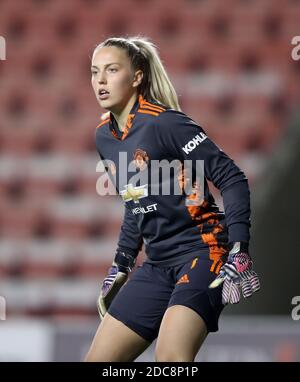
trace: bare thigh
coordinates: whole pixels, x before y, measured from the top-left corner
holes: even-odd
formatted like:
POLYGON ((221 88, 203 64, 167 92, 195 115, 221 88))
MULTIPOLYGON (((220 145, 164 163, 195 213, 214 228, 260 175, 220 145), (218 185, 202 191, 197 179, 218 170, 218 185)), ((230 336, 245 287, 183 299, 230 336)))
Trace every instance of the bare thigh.
POLYGON ((207 335, 207 330, 206 325, 202 318, 193 310, 187 307, 180 305, 174 305, 167 309, 161 324, 156 347, 156 360, 160 362, 192 362, 197 354, 207 335))
POLYGON ((86 362, 132 362, 151 344, 125 325, 107 313, 98 328, 90 348, 85 359, 86 362))

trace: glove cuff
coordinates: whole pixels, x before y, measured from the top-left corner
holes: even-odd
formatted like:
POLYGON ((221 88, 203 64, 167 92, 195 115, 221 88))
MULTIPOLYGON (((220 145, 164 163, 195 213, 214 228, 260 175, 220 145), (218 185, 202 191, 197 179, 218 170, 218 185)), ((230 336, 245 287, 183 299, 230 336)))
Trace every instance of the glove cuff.
POLYGON ((229 245, 229 255, 232 255, 240 253, 249 253, 249 243, 247 242, 230 242, 229 245))
POLYGON ((120 249, 117 249, 114 260, 114 263, 117 265, 120 272, 128 273, 131 272, 134 267, 136 259, 130 254, 120 249))

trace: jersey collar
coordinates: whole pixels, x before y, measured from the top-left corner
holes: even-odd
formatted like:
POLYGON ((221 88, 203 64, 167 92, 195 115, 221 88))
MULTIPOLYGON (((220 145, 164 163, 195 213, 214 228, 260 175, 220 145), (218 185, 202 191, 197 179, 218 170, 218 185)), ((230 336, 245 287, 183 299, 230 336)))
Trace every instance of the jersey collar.
POLYGON ((109 115, 109 126, 112 133, 115 138, 122 141, 126 138, 129 132, 129 131, 133 124, 133 120, 136 114, 136 113, 140 106, 142 102, 144 102, 142 95, 139 95, 129 114, 127 118, 126 125, 124 130, 122 133, 119 129, 116 121, 111 112, 109 115))

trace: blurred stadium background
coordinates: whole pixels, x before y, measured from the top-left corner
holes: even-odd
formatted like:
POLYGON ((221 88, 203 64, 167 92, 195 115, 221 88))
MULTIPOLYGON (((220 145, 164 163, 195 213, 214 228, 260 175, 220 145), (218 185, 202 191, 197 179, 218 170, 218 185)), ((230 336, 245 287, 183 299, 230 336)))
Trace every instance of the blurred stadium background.
MULTIPOLYGON (((95 304, 101 282, 114 254, 123 212, 121 201, 115 196, 100 197, 96 193, 96 166, 98 159, 94 143, 94 130, 101 114, 90 85, 90 57, 95 45, 109 36, 142 34, 149 37, 155 42, 178 93, 182 109, 202 125, 211 138, 240 165, 249 178, 252 191, 252 233, 251 252, 262 281, 262 291, 251 300, 226 309, 220 323, 220 332, 209 336, 197 359, 227 361, 300 361, 300 321, 292 319, 292 298, 300 294, 299 218, 300 102, 300 62, 292 59, 292 38, 300 34, 300 0, 121 0, 0 0, 0 35, 6 39, 6 61, 0 61, 0 295, 6 299, 6 320, 0 321, 0 361, 80 361, 87 350, 99 321, 95 304)), ((154 360, 152 348, 141 356, 139 360, 154 360)), ((220 204, 222 199, 213 190, 220 204)))

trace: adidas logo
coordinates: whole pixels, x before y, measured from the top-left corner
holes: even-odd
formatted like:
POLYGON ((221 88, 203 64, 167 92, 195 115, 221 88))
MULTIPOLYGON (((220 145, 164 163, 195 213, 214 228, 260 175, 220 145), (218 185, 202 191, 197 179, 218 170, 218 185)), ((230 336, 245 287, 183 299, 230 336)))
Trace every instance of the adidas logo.
POLYGON ((184 274, 178 281, 176 284, 187 283, 191 282, 190 281, 189 278, 187 274, 184 274))

